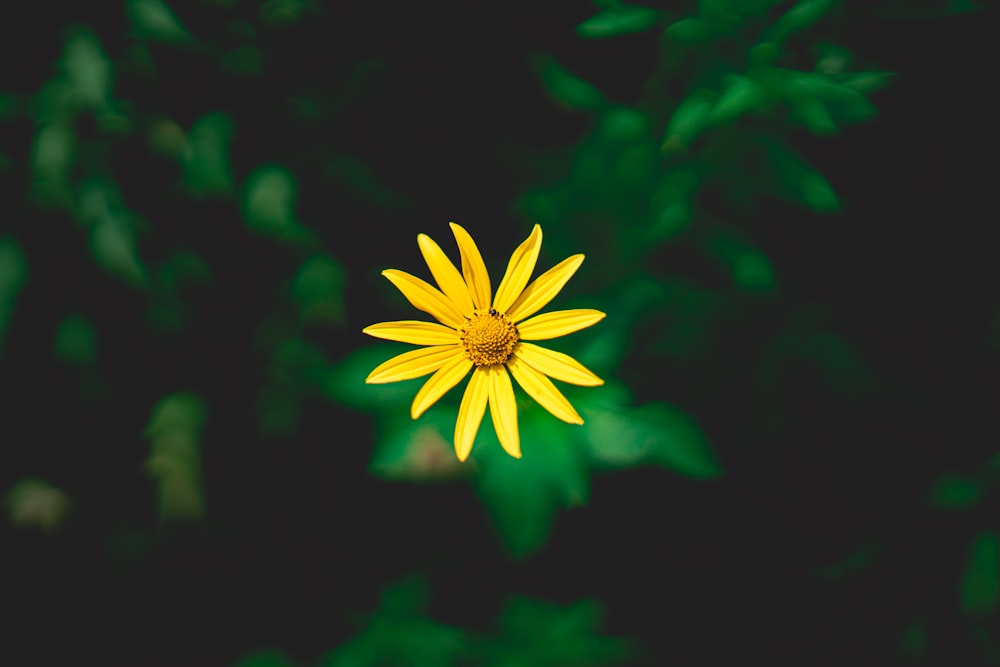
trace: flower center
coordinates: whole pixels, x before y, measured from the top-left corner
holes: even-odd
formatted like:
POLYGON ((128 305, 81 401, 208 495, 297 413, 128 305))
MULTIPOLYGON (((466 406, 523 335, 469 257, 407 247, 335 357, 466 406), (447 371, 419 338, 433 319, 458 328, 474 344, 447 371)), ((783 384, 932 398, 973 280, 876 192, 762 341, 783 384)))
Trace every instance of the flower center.
POLYGON ((512 353, 519 340, 519 333, 514 324, 503 314, 493 309, 476 311, 459 332, 467 356, 476 366, 487 366, 505 363, 512 353))

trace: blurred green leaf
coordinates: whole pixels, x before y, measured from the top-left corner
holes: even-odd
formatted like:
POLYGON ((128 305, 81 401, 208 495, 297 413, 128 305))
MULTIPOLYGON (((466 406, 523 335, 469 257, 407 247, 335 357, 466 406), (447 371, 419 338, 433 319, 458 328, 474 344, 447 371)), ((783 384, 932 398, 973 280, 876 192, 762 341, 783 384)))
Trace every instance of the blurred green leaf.
POLYGON ((177 393, 166 397, 155 406, 146 433, 150 441, 149 457, 144 468, 157 485, 158 510, 161 520, 200 520, 204 518, 204 494, 202 484, 200 434, 206 415, 204 403, 198 396, 188 393, 177 393))
POLYGON ((576 29, 578 34, 584 37, 595 38, 602 38, 643 31, 651 27, 657 22, 661 15, 659 11, 635 5, 626 5, 605 10, 579 24, 576 29))
POLYGON ((55 355, 57 359, 76 365, 92 365, 96 358, 96 331, 88 319, 79 315, 71 315, 64 318, 58 326, 55 339, 55 355))
MULTIPOLYGON (((366 384, 365 379, 375 367, 394 356, 413 349, 415 347, 389 342, 380 342, 379 344, 362 347, 354 350, 344 359, 339 362, 328 372, 324 385, 324 392, 330 398, 349 407, 367 410, 382 410, 397 411, 403 414, 409 414, 409 406, 424 380, 419 379, 383 384, 366 384)), ((365 335, 358 332, 359 337, 365 335)))
POLYGON ((716 235, 706 241, 709 251, 721 260, 729 269, 737 286, 749 292, 762 293, 772 292, 776 286, 776 279, 772 265, 766 254, 735 235, 716 235))
POLYGON ((987 529, 974 538, 969 548, 967 563, 959 584, 960 608, 965 614, 980 615, 990 614, 995 611, 1000 593, 1000 536, 994 531, 987 529))
POLYGON ((727 78, 723 92, 710 111, 707 120, 713 123, 728 123, 745 114, 756 110, 762 106, 768 101, 768 96, 762 86, 752 79, 743 75, 733 74, 727 78))
POLYGON ((361 633, 329 654, 321 663, 325 667, 361 667, 418 665, 429 667, 450 667, 460 664, 469 651, 467 638, 462 630, 434 622, 425 616, 423 609, 426 605, 427 587, 422 581, 410 579, 388 588, 383 595, 380 606, 370 617, 361 633))
POLYGON ((191 35, 180 23, 171 9, 163 0, 129 0, 128 7, 128 12, 134 32, 138 37, 173 43, 183 43, 191 40, 191 35))
POLYGON ((296 179, 288 170, 281 167, 268 165, 256 168, 247 178, 244 187, 244 213, 248 226, 253 230, 279 238, 288 238, 296 235, 297 224, 295 215, 296 191, 296 179))
POLYGON ((819 20, 836 4, 836 0, 801 0, 780 17, 770 32, 770 38, 777 41, 784 40, 794 32, 802 30, 819 20))
POLYGON ((10 238, 0 238, 0 349, 1 349, 9 320, 14 310, 18 294, 23 286, 28 274, 28 265, 23 252, 18 244, 10 238))
POLYGON ((188 188, 196 195, 229 194, 233 188, 233 180, 230 162, 229 149, 234 133, 234 124, 229 115, 221 112, 213 112, 202 117, 193 125, 188 138, 188 148, 185 158, 185 181, 188 188))
POLYGON ((602 636, 598 631, 602 620, 602 609, 597 601, 583 601, 563 607, 518 596, 510 599, 501 615, 501 635, 487 646, 483 662, 488 667, 604 667, 623 664, 633 656, 634 648, 626 639, 602 636))
POLYGON ((919 660, 923 657, 926 651, 928 642, 928 625, 925 619, 919 618, 911 623, 904 629, 900 638, 898 652, 900 656, 908 660, 914 661, 919 660))
POLYGON ((584 419, 582 438, 592 460, 599 464, 615 467, 626 467, 649 463, 661 465, 684 475, 696 478, 707 478, 719 476, 723 473, 716 463, 710 447, 702 432, 690 417, 676 408, 665 403, 653 402, 636 407, 630 407, 631 400, 628 390, 619 382, 610 379, 604 386, 569 392, 569 397, 584 419))
POLYGON ((491 425, 485 418, 471 454, 480 467, 474 481, 477 491, 488 509, 505 545, 514 556, 524 556, 538 549, 544 544, 556 513, 559 508, 585 503, 588 493, 588 480, 581 450, 576 445, 580 427, 563 423, 535 404, 523 405, 519 402, 519 428, 523 455, 521 459, 513 459, 502 450, 491 425))
POLYGON ((985 484, 979 480, 955 474, 946 474, 939 477, 932 486, 929 499, 932 506, 944 509, 966 509, 977 505, 984 499, 986 492, 985 484))
POLYGON ((692 219, 694 210, 694 197, 701 182, 701 175, 695 168, 674 166, 663 173, 661 181, 652 198, 652 210, 658 213, 643 238, 643 242, 667 240, 677 236, 687 229, 692 219))
POLYGON ((692 45, 707 41, 716 35, 717 31, 713 23, 705 19, 695 17, 680 20, 672 24, 665 30, 665 34, 670 38, 682 44, 692 45))
POLYGON ((106 108, 111 90, 111 64, 103 53, 95 36, 89 32, 77 31, 67 41, 63 54, 62 67, 70 87, 71 103, 76 107, 99 109, 106 108))
MULTIPOLYGON (((472 467, 459 462, 454 450, 453 437, 457 415, 457 407, 438 403, 417 420, 412 420, 407 412, 388 414, 377 422, 377 441, 370 465, 372 473, 382 478, 421 481, 446 479, 463 475, 471 471, 472 467)), ((464 390, 464 383, 459 383, 460 390, 464 390)))
POLYGON ((40 127, 32 147, 32 165, 34 179, 32 185, 33 195, 43 203, 69 206, 72 198, 69 183, 69 174, 76 152, 76 135, 69 123, 57 118, 50 123, 40 127))
POLYGON ((601 119, 599 130, 602 139, 608 144, 614 146, 627 146, 648 138, 650 124, 647 115, 636 109, 628 107, 614 107, 608 109, 601 119))
POLYGON ((832 187, 825 177, 807 165, 798 157, 782 146, 772 142, 766 145, 765 152, 778 180, 779 189, 778 194, 804 204, 819 212, 834 212, 839 210, 839 201, 832 187))
POLYGON ((342 154, 332 159, 326 169, 328 175, 355 195, 366 201, 372 202, 387 210, 406 210, 413 207, 413 202, 403 195, 388 188, 381 182, 372 166, 363 162, 358 158, 342 154))
POLYGON ((345 284, 344 270, 340 264, 328 255, 317 255, 308 259, 301 265, 292 282, 291 289, 292 297, 299 307, 302 321, 308 323, 330 324, 342 322, 344 318, 343 292, 345 284))
POLYGON ((893 72, 862 72, 845 75, 840 81, 843 85, 863 93, 872 92, 882 89, 890 83, 895 76, 893 72))
POLYGON ((552 56, 547 54, 539 54, 533 59, 535 69, 548 93, 558 102, 571 109, 587 109, 594 110, 602 108, 605 104, 605 97, 598 89, 580 78, 572 74, 556 62, 552 56))
POLYGON ((124 210, 121 195, 113 185, 99 181, 93 181, 81 186, 78 207, 78 219, 88 227, 91 251, 99 266, 130 284, 138 286, 145 285, 148 279, 145 267, 138 255, 136 234, 131 215, 124 210))
POLYGON ((717 94, 708 90, 700 89, 681 101, 671 116, 666 129, 665 136, 661 149, 664 154, 679 153, 686 150, 709 121, 711 111, 716 102, 717 94))

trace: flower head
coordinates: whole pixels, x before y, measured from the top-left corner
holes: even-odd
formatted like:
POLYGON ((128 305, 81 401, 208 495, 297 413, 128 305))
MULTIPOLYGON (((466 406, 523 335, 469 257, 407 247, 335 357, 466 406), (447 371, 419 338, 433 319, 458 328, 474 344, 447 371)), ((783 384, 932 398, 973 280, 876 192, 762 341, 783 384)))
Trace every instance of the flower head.
POLYGON ((579 425, 584 421, 549 378, 584 386, 602 385, 603 381, 570 356, 528 342, 556 338, 593 325, 606 315, 594 309, 574 309, 535 314, 550 302, 581 265, 584 254, 570 256, 528 284, 540 250, 543 231, 536 224, 528 238, 514 251, 496 293, 492 293, 490 278, 478 248, 465 228, 450 222, 461 256, 461 273, 432 239, 421 233, 416 240, 438 288, 408 273, 390 268, 382 272, 416 308, 433 316, 439 323, 407 320, 374 324, 362 330, 370 336, 424 346, 396 356, 376 367, 367 378, 366 383, 387 383, 431 375, 415 396, 410 411, 414 420, 473 371, 459 407, 454 439, 456 454, 462 462, 468 457, 487 405, 501 446, 513 457, 521 457, 516 405, 510 374, 527 394, 560 420, 579 425))

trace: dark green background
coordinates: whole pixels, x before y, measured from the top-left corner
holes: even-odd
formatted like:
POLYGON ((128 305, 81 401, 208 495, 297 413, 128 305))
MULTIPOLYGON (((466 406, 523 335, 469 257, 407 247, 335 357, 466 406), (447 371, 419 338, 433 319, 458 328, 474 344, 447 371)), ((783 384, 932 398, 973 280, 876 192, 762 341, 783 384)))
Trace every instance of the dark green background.
MULTIPOLYGON (((705 131, 679 154, 657 153, 678 104, 695 91, 723 89, 756 42, 795 2, 676 2, 644 30, 596 39, 575 28, 603 10, 589 3, 319 3, 273 2, 169 2, 182 37, 148 18, 154 3, 17 3, 0 22, 0 240, 16 250, 0 255, 0 305, 11 308, 0 328, 0 472, 10 518, 0 529, 0 595, 7 613, 0 656, 4 664, 279 665, 298 664, 693 665, 998 664, 999 498, 996 481, 1000 265, 995 261, 996 12, 960 2, 841 2, 779 47, 782 67, 809 72, 832 44, 851 59, 849 70, 895 73, 888 85, 868 96, 878 113, 826 133, 809 132, 780 99, 705 131), (418 465, 399 480, 382 468, 413 435, 406 408, 418 384, 381 392, 360 380, 396 349, 359 333, 369 323, 418 316, 378 273, 389 266, 427 277, 414 238, 427 232, 454 256, 447 222, 455 220, 475 237, 497 284, 506 259, 536 221, 545 231, 539 271, 578 251, 588 260, 551 307, 597 307, 609 318, 553 347, 583 357, 614 387, 571 394, 605 425, 603 451, 661 442, 661 454, 616 463, 585 454, 574 427, 522 411, 522 469, 483 453, 499 449, 485 419, 476 449, 483 467, 441 479, 418 465), (205 509, 200 521, 165 517, 145 434, 159 402, 180 392, 196 396, 205 418, 197 437, 205 509), (97 109, 50 92, 66 46, 97 43, 111 71, 110 108, 97 109), (175 152, 213 111, 231 119, 231 182, 219 187, 198 182, 175 152), (99 250, 79 199, 92 183, 111 185, 144 280, 99 250), (261 227, 243 204, 260 165, 277 165, 292 177, 295 227, 261 227), (38 138, 55 117, 75 136, 64 200, 38 188, 38 138), (833 186, 836 207, 813 206, 793 193, 797 167, 770 177, 754 146, 784 145, 833 186), (684 45, 662 35, 673 22, 726 5, 767 7, 724 36, 684 45), (655 184, 685 168, 696 174, 691 218, 668 232, 650 233, 655 184), (63 493, 71 509, 50 529, 17 518, 17 483, 38 479, 63 493), (318 284, 294 282, 303 263, 320 257, 318 284), (73 317, 83 328, 61 349, 57 333, 73 317)), ((453 393, 423 419, 447 441, 453 393)))

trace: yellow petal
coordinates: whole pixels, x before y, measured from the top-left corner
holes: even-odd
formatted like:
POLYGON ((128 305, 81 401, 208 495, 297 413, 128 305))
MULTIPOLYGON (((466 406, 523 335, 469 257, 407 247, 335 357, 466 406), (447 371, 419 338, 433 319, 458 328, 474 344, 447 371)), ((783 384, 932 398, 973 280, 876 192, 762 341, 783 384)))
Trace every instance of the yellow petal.
POLYGON ((605 317, 605 313, 592 309, 572 309, 546 313, 536 316, 517 325, 519 335, 522 340, 545 340, 563 336, 593 325, 605 317))
POLYGON ((566 259, 541 275, 524 290, 505 314, 515 323, 536 313, 553 299, 577 270, 584 260, 584 254, 577 254, 566 259))
POLYGON ((452 344, 420 348, 400 354, 381 364, 372 371, 366 379, 366 383, 377 384, 393 382, 411 379, 427 375, 437 370, 447 362, 457 357, 464 357, 465 353, 461 345, 452 344))
POLYGON ((574 424, 582 424, 583 420, 565 397, 552 383, 546 376, 536 371, 521 360, 516 356, 512 356, 507 363, 508 367, 515 379, 525 392, 543 407, 556 417, 566 422, 574 424))
POLYGON ((489 384, 487 374, 483 367, 477 367, 474 371, 463 395, 456 423, 455 438, 456 455, 460 461, 466 461, 471 451, 475 437, 485 412, 489 393, 488 388, 489 384))
POLYGON ((362 329, 363 333, 382 339, 421 345, 442 345, 458 343, 460 339, 457 331, 436 323, 419 321, 394 321, 374 324, 362 329))
POLYGON ((458 244, 461 256, 463 274, 475 307, 479 309, 488 309, 491 304, 491 282, 483 259, 474 241, 465 229, 456 223, 449 223, 458 244))
POLYGON ((381 274, 393 283, 414 307, 431 315, 444 324, 459 329, 464 323, 464 319, 451 301, 442 292, 420 279, 405 272, 394 269, 386 269, 381 274))
POLYGON ((525 342, 520 342, 514 350, 514 355, 539 372, 555 379, 582 386, 596 386, 601 385, 605 382, 573 358, 565 354, 525 342))
POLYGON ((451 300, 456 309, 463 315, 469 316, 473 315, 473 305, 469 289, 454 265, 437 244, 427 234, 419 234, 417 238, 420 250, 435 280, 440 288, 451 300))
POLYGON ((448 361, 427 380, 416 395, 411 406, 411 418, 416 419, 446 393, 465 377, 472 366, 472 361, 463 355, 448 361))
POLYGON ((487 374, 489 378, 489 402, 491 417, 497 435, 501 445, 508 454, 516 459, 521 457, 518 426, 516 402, 511 381, 506 369, 503 365, 488 366, 487 374))
POLYGON ((528 238, 514 251, 509 262, 504 276, 498 288, 494 298, 493 307, 504 314, 518 297, 530 278, 536 263, 542 240, 542 232, 540 226, 536 224, 528 238))

